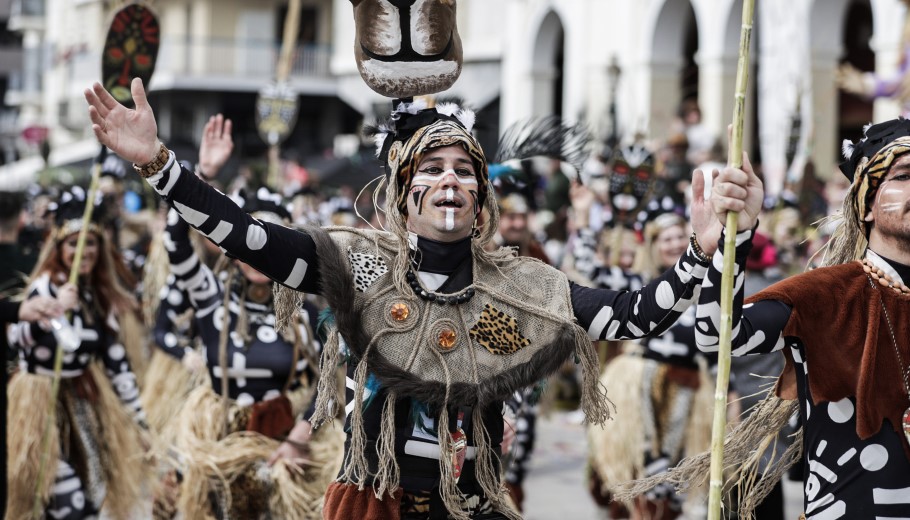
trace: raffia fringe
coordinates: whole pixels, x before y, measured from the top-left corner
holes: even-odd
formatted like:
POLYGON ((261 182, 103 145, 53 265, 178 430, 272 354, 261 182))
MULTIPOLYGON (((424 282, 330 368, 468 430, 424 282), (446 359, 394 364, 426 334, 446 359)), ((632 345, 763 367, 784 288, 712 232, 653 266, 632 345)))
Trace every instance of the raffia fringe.
POLYGON ((375 496, 381 500, 387 493, 391 495, 398 489, 400 482, 400 470, 395 457, 395 404, 397 397, 394 392, 389 392, 383 405, 380 437, 376 447, 378 452, 379 460, 379 465, 375 480, 375 496))
POLYGON ((320 371, 317 386, 317 398, 314 413, 311 417, 310 421, 314 429, 318 429, 324 422, 336 416, 340 400, 336 375, 340 357, 340 336, 336 327, 329 327, 327 339, 320 360, 320 371))
MULTIPOLYGON (((744 485, 746 494, 741 500, 740 515, 751 515, 750 507, 760 503, 783 473, 798 460, 801 449, 801 442, 794 442, 782 458, 774 463, 761 477, 757 477, 758 467, 757 460, 761 457, 766 447, 774 443, 779 432, 796 412, 798 404, 794 401, 783 401, 771 393, 758 404, 751 415, 726 436, 724 443, 724 461, 725 467, 736 472, 725 483, 724 489, 726 493, 736 485, 744 485), (741 471, 735 471, 742 467, 746 468, 741 471)), ((704 452, 685 459, 666 473, 621 484, 614 488, 616 500, 628 502, 661 483, 672 483, 680 493, 705 485, 710 472, 710 452, 704 452)))
MULTIPOLYGON (((96 401, 91 404, 91 410, 99 427, 97 443, 101 448, 102 464, 107 492, 103 509, 112 518, 129 519, 139 503, 141 489, 144 483, 143 460, 144 452, 137 427, 112 389, 109 379, 95 362, 88 368, 95 381, 98 392, 96 401)), ((18 426, 8 430, 7 446, 9 455, 7 471, 8 488, 6 518, 14 519, 31 517, 41 451, 41 438, 48 416, 46 410, 50 400, 52 379, 46 376, 17 373, 7 387, 8 397, 7 423, 18 426)), ((51 440, 41 492, 42 500, 47 504, 55 476, 60 444, 59 421, 65 421, 65 411, 58 406, 58 423, 50 425, 51 440)), ((61 389, 60 400, 72 399, 66 392, 70 391, 64 383, 61 389)))
POLYGON ((120 329, 119 338, 125 349, 131 368, 136 376, 139 387, 143 389, 150 361, 146 330, 138 314, 131 310, 118 315, 120 329))
POLYGON ((274 282, 273 287, 273 295, 275 318, 275 329, 280 333, 286 332, 291 324, 295 322, 296 313, 301 309, 305 294, 274 282))
POLYGON ((521 514, 514 509, 511 501, 498 472, 497 472, 493 463, 493 455, 489 434, 483 422, 483 414, 481 408, 475 407, 473 413, 472 422, 474 427, 473 435, 477 456, 475 463, 475 476, 485 495, 492 503, 494 510, 501 513, 510 520, 521 520, 521 514))
MULTIPOLYGON (((31 517, 42 447, 42 433, 49 418, 47 409, 51 394, 51 378, 20 372, 13 376, 7 387, 8 406, 6 415, 7 425, 17 425, 8 429, 7 438, 7 504, 4 518, 15 520, 31 517)), ((56 462, 59 457, 59 432, 57 424, 50 424, 51 443, 44 476, 40 491, 43 503, 47 503, 55 477, 56 462)))
POLYGON ((185 400, 192 389, 205 381, 203 377, 196 377, 175 358, 157 349, 153 354, 146 373, 145 383, 142 388, 141 401, 150 428, 156 432, 162 432, 168 423, 175 418, 180 406, 185 400))
POLYGON ((351 415, 351 443, 344 465, 344 470, 339 480, 356 485, 361 492, 364 488, 369 477, 369 466, 367 462, 365 453, 366 445, 366 436, 363 418, 363 398, 368 374, 366 359, 370 350, 368 346, 363 358, 355 370, 354 377, 355 386, 354 395, 354 405, 351 415))
POLYGON ((608 381, 614 390, 613 397, 617 410, 618 419, 609 425, 592 425, 587 429, 591 456, 591 463, 604 485, 603 491, 608 491, 612 484, 629 481, 644 473, 643 462, 644 445, 643 445, 640 383, 644 365, 642 357, 630 354, 623 354, 614 359, 607 367, 600 379, 605 385, 608 381))
POLYGON ((582 371, 581 407, 585 415, 585 421, 589 424, 602 424, 609 420, 616 409, 615 405, 607 396, 607 388, 600 380, 599 360, 594 345, 584 330, 577 326, 574 326, 576 347, 576 354, 580 362, 582 371))
POLYGON ((221 398, 208 387, 200 387, 193 391, 178 418, 182 432, 170 453, 173 461, 183 472, 178 508, 185 518, 206 518, 209 513, 209 500, 213 493, 224 501, 225 510, 229 510, 232 499, 231 482, 243 475, 249 475, 252 468, 269 492, 269 506, 272 517, 296 520, 321 518, 324 492, 337 474, 342 462, 344 438, 342 427, 323 428, 315 432, 309 444, 311 461, 302 467, 281 461, 268 468, 266 461, 281 443, 255 432, 240 431, 221 438, 221 398))
POLYGON ((101 429, 99 443, 107 459, 103 465, 107 489, 104 509, 112 518, 125 519, 133 518, 137 506, 140 502, 142 488, 147 477, 144 463, 146 454, 141 441, 139 429, 132 418, 128 415, 99 362, 93 362, 88 369, 97 385, 98 391, 97 400, 94 405, 101 429))

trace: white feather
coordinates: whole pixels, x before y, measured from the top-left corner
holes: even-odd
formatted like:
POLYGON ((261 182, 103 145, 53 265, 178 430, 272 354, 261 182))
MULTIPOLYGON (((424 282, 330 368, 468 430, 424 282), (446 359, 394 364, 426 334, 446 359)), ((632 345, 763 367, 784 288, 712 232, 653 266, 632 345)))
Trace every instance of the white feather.
POLYGON ((386 138, 390 135, 387 131, 385 132, 378 133, 373 136, 374 142, 376 146, 376 158, 380 157, 386 138))
POLYGON ((456 112, 459 110, 459 106, 457 104, 450 102, 443 103, 437 104, 435 108, 438 113, 451 117, 455 117, 456 112))
POLYGON ((843 155, 846 160, 850 160, 852 156, 855 146, 849 139, 844 139, 842 143, 842 151, 843 155))
POLYGON ((410 102, 401 102, 395 107, 393 111, 393 115, 396 113, 403 113, 416 114, 423 110, 427 108, 427 103, 425 99, 418 98, 410 102))
POLYGON ((476 115, 474 111, 466 108, 462 108, 457 114, 456 116, 461 122, 464 126, 468 132, 472 132, 476 119, 476 115))
POLYGON ((868 130, 872 125, 873 127, 873 123, 869 122, 871 123, 867 123, 863 128, 863 132, 864 136, 865 136, 868 130))

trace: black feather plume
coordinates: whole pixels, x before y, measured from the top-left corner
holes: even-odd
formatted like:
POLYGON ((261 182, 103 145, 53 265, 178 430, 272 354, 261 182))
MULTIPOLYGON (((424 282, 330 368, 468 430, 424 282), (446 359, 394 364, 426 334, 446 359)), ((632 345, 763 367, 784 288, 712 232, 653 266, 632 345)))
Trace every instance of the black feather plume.
POLYGON ((578 173, 581 169, 588 155, 588 145, 592 138, 591 131, 583 124, 571 125, 564 123, 559 117, 550 116, 517 122, 510 126, 503 134, 499 142, 497 155, 494 162, 501 163, 508 161, 527 159, 540 156, 553 158, 572 165, 578 173))

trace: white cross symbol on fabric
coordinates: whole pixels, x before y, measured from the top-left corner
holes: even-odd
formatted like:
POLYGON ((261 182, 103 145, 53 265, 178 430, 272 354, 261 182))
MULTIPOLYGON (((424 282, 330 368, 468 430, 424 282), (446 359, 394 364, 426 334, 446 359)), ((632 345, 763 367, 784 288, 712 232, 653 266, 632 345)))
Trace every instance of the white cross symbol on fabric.
POLYGON ((91 328, 87 329, 83 327, 83 322, 80 316, 73 316, 73 327, 76 333, 83 342, 90 341, 97 341, 99 337, 98 333, 99 332, 91 328))
MULTIPOLYGON (((246 368, 246 358, 243 354, 235 352, 232 357, 232 362, 227 371, 229 378, 235 379, 238 388, 244 388, 247 384, 246 378, 269 378, 273 375, 271 370, 260 368, 246 368)), ((217 366, 213 368, 213 373, 215 377, 222 377, 221 367, 217 366)))
POLYGON ((665 357, 668 357, 674 355, 681 356, 688 353, 688 347, 683 343, 675 342, 672 332, 667 332, 662 336, 651 340, 648 344, 648 349, 658 353, 665 357))

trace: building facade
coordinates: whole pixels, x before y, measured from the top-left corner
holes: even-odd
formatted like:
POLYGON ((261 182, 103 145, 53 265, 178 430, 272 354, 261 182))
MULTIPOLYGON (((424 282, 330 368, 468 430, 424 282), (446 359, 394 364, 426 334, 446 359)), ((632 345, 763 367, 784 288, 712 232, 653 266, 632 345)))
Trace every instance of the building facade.
MULTIPOLYGON (((484 145, 491 146, 500 129, 528 117, 552 114, 587 122, 600 137, 607 133, 611 101, 615 100, 618 127, 625 136, 638 131, 659 142, 666 137, 683 99, 698 101, 705 126, 720 137, 731 120, 743 0, 461 0, 458 4, 459 31, 464 45, 463 75, 444 96, 461 97, 480 110, 484 145)), ((761 155, 771 191, 779 191, 786 173, 795 119, 799 120, 797 140, 804 161, 812 159, 820 175, 828 176, 836 164, 841 137, 855 137, 864 122, 895 117, 899 112, 896 103, 884 99, 873 102, 838 93, 834 78, 839 63, 848 62, 864 70, 885 74, 897 69, 906 6, 899 0, 763 0, 757 3, 747 108, 746 149, 761 155)), ((188 150, 198 145, 198 137, 208 116, 219 111, 234 119, 239 158, 260 157, 265 148, 255 131, 252 114, 256 93, 272 79, 288 3, 281 0, 156 0, 150 4, 160 17, 162 35, 158 64, 150 88, 162 138, 188 150)), ((350 0, 303 0, 302 19, 291 83, 300 95, 301 111, 295 131, 283 145, 286 154, 303 158, 332 149, 334 135, 356 133, 361 119, 373 117, 388 109, 388 100, 370 91, 361 81, 353 58, 354 26, 350 0)), ((100 52, 112 11, 122 3, 98 0, 44 0, 45 26, 22 36, 41 49, 40 77, 23 83, 20 111, 19 128, 39 124, 51 127, 51 143, 60 160, 69 159, 60 151, 92 141, 81 91, 100 75, 100 52), (38 97, 25 84, 40 86, 38 97)))

